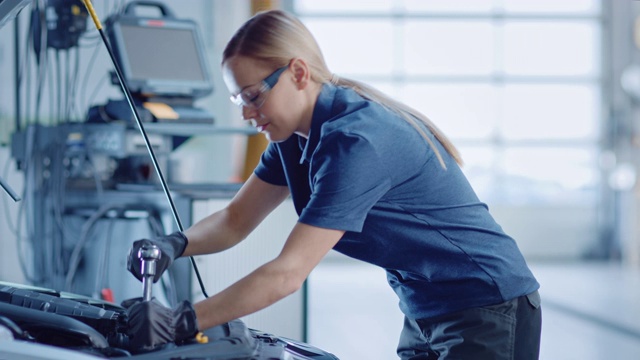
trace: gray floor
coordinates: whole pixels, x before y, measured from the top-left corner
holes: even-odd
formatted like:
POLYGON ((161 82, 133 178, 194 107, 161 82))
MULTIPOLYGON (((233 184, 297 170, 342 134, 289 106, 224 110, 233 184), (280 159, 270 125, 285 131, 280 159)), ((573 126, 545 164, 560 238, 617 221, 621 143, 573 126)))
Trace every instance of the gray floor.
MULTIPOLYGON (((548 360, 610 360, 640 360, 640 270, 615 264, 589 263, 554 264, 530 262, 530 266, 541 284, 541 294, 543 298, 543 328, 540 358, 548 360)), ((398 309, 396 297, 386 283, 384 271, 369 265, 350 262, 325 262, 315 269, 309 280, 309 343, 333 353, 343 360, 386 360, 396 358, 395 348, 402 324, 403 317, 398 309)))

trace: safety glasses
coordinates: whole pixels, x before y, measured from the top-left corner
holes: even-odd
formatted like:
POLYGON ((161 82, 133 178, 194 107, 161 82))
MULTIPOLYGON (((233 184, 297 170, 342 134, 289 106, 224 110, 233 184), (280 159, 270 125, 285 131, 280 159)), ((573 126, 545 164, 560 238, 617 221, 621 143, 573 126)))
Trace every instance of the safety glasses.
POLYGON ((231 101, 235 104, 241 107, 245 107, 253 109, 257 109, 261 107, 266 100, 270 90, 276 85, 282 73, 287 69, 289 65, 286 65, 276 70, 259 83, 247 86, 239 93, 230 97, 231 101))

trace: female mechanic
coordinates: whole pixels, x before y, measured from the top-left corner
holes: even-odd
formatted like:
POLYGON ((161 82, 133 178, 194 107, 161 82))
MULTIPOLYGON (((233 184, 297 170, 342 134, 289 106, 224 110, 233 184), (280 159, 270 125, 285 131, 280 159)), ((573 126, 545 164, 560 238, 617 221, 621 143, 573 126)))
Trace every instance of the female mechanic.
POLYGON ((192 305, 186 303, 168 313, 166 308, 149 303, 139 303, 130 308, 130 334, 149 346, 172 341, 263 309, 298 290, 313 269, 331 249, 386 269, 388 284, 395 290, 405 319, 397 351, 400 359, 538 359, 541 328, 539 286, 513 239, 504 233, 474 192, 459 167, 461 159, 454 145, 423 115, 362 83, 332 75, 312 34, 297 18, 278 10, 255 14, 234 34, 223 52, 222 73, 234 103, 242 108, 242 116, 270 140, 257 168, 226 208, 203 219, 185 231, 152 240, 137 240, 131 250, 129 270, 140 279, 137 251, 143 243, 155 243, 163 251, 157 277, 178 257, 220 252, 239 243, 290 195, 299 217, 277 257, 220 293, 192 305), (155 335, 148 323, 165 319, 174 330, 165 337, 155 335))

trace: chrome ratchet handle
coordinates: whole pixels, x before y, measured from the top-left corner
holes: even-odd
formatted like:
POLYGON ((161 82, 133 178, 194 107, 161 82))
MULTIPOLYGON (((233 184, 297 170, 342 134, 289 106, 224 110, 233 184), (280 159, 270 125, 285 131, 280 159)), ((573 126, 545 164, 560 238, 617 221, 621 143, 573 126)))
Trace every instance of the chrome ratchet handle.
POLYGON ((156 266, 157 260, 161 258, 161 253, 159 249, 156 245, 147 245, 141 247, 138 252, 138 257, 141 262, 141 268, 143 292, 143 301, 150 301, 152 297, 152 288, 153 282, 156 272, 156 266))

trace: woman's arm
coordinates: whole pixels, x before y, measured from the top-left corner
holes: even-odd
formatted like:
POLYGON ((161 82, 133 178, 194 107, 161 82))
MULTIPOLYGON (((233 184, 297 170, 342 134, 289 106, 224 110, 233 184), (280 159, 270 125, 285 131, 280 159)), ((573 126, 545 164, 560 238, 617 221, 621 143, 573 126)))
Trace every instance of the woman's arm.
POLYGON ((232 247, 247 237, 262 221, 272 211, 289 195, 288 187, 272 185, 263 181, 256 176, 252 174, 239 191, 225 208, 206 217, 195 224, 184 232, 189 242, 182 256, 186 256, 215 253, 232 247))
POLYGON ((291 294, 300 288, 311 271, 342 237, 345 231, 321 228, 301 223, 297 223, 288 238, 280 254, 273 260, 260 267, 245 277, 221 292, 196 304, 195 307, 199 328, 203 330, 255 312, 264 308, 291 294))

